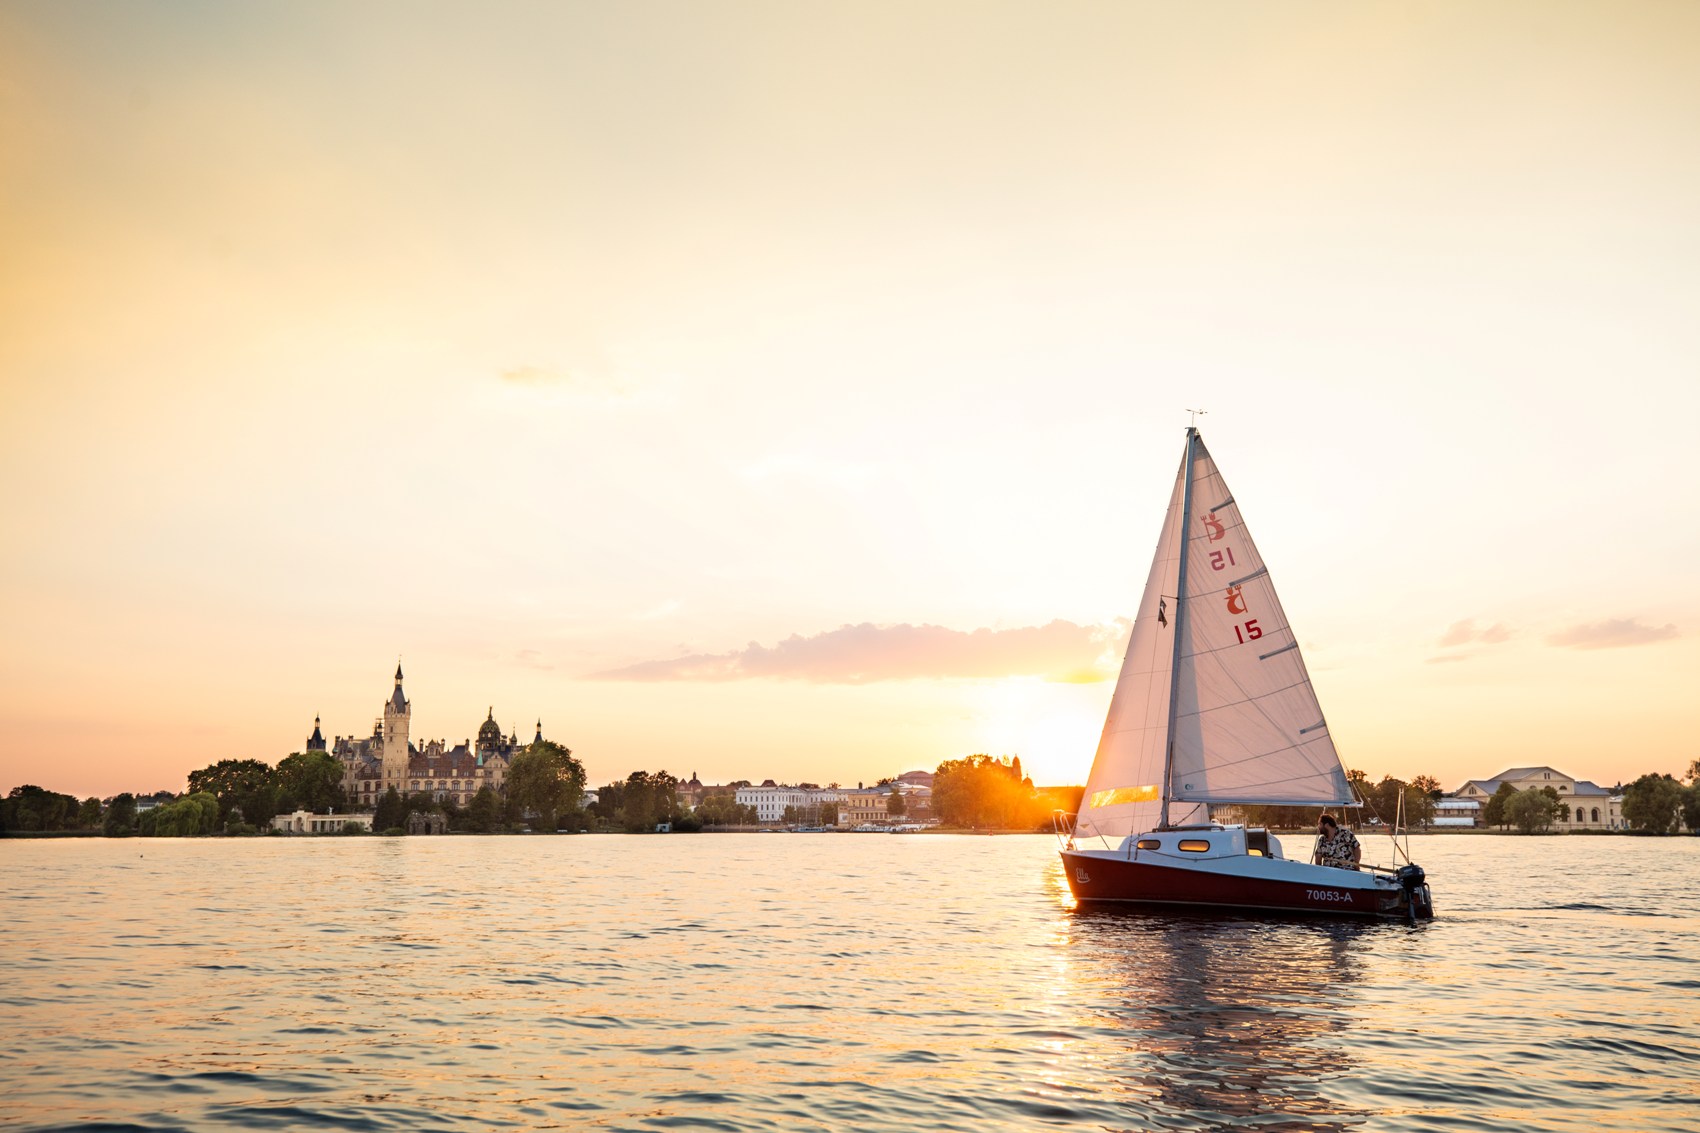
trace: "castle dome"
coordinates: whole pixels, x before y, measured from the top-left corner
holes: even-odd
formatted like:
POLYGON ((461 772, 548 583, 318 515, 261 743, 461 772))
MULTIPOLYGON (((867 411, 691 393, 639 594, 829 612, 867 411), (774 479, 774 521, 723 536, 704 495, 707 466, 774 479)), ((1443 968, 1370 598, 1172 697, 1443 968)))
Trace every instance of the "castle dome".
POLYGON ((484 747, 503 744, 503 738, 499 725, 493 720, 493 706, 486 720, 482 723, 478 732, 477 741, 479 747, 484 747))

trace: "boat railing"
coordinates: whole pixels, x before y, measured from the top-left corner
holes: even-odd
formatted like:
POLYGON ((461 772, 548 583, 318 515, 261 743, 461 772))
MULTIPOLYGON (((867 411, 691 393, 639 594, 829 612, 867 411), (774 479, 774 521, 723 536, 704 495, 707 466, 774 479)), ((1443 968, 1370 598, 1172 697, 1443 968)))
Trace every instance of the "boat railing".
POLYGON ((1053 831, 1061 844, 1068 848, 1072 848, 1073 838, 1077 814, 1067 811, 1055 808, 1052 812, 1053 831))

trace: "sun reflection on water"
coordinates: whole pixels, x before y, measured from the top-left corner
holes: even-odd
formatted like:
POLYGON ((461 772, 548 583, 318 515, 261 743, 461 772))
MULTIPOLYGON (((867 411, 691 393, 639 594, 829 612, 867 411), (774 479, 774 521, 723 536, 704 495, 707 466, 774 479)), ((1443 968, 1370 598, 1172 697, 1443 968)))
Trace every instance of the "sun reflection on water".
POLYGON ((1080 1022, 1114 1043, 1100 1043, 1100 1069, 1134 1103, 1164 1114, 1187 1114, 1206 1123, 1258 1119, 1258 1128, 1335 1129, 1358 1123, 1366 1113, 1337 1105, 1326 1091, 1329 1078, 1351 1073, 1355 1059, 1335 1028, 1357 976, 1354 943, 1374 926, 1343 924, 1284 924, 1082 909, 1071 916, 1072 983, 1095 990, 1094 1007, 1080 1022))

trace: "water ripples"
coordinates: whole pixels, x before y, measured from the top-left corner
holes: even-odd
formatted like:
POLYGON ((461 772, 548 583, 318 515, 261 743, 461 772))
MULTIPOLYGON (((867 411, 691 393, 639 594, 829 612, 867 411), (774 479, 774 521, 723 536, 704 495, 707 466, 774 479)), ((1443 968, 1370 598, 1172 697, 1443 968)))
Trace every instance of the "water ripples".
POLYGON ((0 842, 10 892, 0 898, 0 980, 10 1015, 0 1069, 0 1124, 33 1130, 592 1128, 618 1130, 1204 1130, 1687 1130, 1700 1110, 1699 911, 1671 895, 1692 886, 1700 840, 1429 838, 1414 847, 1436 885, 1439 920, 1420 926, 1198 918, 1074 909, 1048 838, 768 836, 0 842))

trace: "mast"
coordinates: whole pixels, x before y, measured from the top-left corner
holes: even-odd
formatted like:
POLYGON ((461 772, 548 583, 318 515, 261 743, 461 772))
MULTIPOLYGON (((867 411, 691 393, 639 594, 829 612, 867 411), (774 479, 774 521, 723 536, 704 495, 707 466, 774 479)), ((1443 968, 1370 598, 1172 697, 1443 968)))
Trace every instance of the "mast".
POLYGON ((1161 790, 1161 804, 1159 829, 1169 829, 1169 806, 1172 787, 1176 723, 1179 698, 1179 677, 1183 636, 1189 543, 1188 532, 1192 507, 1194 453, 1197 429, 1188 426, 1182 472, 1184 476, 1182 514, 1179 530, 1179 552, 1175 617, 1173 625, 1173 648, 1170 672, 1165 756, 1161 790))

